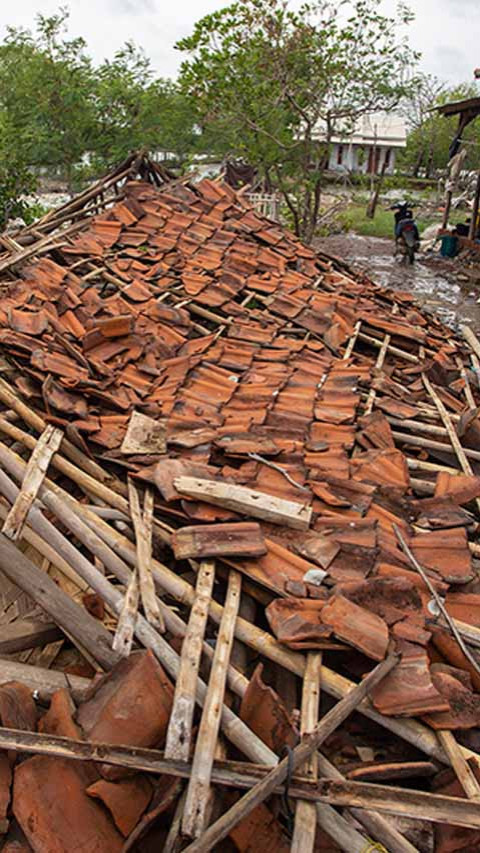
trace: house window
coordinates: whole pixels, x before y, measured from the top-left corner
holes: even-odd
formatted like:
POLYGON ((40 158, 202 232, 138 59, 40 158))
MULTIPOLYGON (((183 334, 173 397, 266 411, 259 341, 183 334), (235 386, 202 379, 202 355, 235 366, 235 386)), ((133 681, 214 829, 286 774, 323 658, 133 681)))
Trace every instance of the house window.
POLYGON ((390 165, 391 161, 391 150, 390 148, 386 150, 385 155, 385 169, 388 169, 390 165))
POLYGON ((343 159, 343 145, 339 144, 337 147, 337 165, 342 165, 343 159))

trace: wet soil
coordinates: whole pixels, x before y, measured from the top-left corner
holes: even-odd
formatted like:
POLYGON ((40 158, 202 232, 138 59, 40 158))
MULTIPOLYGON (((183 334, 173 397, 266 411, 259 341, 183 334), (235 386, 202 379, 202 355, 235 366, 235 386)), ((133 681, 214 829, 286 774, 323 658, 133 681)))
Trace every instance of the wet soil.
POLYGON ((480 305, 477 301, 480 296, 480 287, 473 280, 459 281, 458 277, 459 273, 458 262, 442 258, 438 252, 419 253, 414 264, 410 265, 399 259, 393 257, 393 240, 349 234, 342 234, 316 240, 315 247, 329 254, 334 255, 349 263, 353 268, 367 273, 371 279, 382 285, 411 292, 425 310, 438 316, 442 321, 455 328, 464 323, 469 323, 476 332, 480 332, 480 305))

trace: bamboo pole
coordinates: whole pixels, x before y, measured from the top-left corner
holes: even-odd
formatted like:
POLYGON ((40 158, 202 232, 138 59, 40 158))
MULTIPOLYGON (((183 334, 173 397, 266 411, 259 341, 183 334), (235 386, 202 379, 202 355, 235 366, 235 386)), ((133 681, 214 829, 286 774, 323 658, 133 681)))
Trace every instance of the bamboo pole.
MULTIPOLYGON (((430 450, 440 452, 452 454, 452 445, 430 439, 403 433, 396 431, 392 431, 393 438, 397 441, 412 446, 416 446, 430 450)), ((464 449, 465 458, 480 462, 480 451, 469 449, 464 449)))

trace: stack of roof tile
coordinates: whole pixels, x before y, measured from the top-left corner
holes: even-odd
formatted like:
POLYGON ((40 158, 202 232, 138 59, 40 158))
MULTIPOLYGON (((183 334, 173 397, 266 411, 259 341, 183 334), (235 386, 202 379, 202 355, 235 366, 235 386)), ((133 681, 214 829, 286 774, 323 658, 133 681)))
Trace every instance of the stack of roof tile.
MULTIPOLYGON (((367 712, 376 722, 352 718, 321 748, 348 779, 368 778, 369 783, 408 777, 412 787, 459 798, 480 794, 475 766, 480 721, 480 590, 475 539, 480 515, 477 355, 447 327, 421 313, 408 294, 384 289, 313 250, 281 226, 259 216, 222 182, 171 180, 145 159, 131 161, 83 199, 23 230, 2 257, 0 423, 2 518, 25 504, 23 522, 5 521, 2 540, 15 539, 19 554, 44 568, 87 617, 105 629, 112 658, 98 658, 85 640, 92 626, 81 623, 65 634, 52 658, 46 648, 31 658, 49 685, 48 667, 90 676, 96 669, 112 669, 76 710, 67 692, 56 693, 38 731, 89 743, 117 743, 132 747, 115 773, 107 753, 82 752, 97 762, 80 765, 56 743, 50 752, 36 730, 39 713, 28 693, 29 722, 12 721, 0 696, 2 726, 28 731, 30 739, 5 738, 2 746, 41 754, 18 764, 8 752, 0 792, 5 832, 13 816, 5 850, 146 849, 139 838, 154 838, 167 845, 168 826, 200 838, 209 822, 241 796, 232 781, 215 789, 213 818, 187 819, 196 774, 195 725, 190 720, 186 761, 193 754, 193 765, 159 775, 137 747, 162 748, 182 698, 171 656, 180 653, 187 620, 202 642, 198 620, 203 600, 213 620, 204 636, 213 644, 222 609, 189 575, 214 564, 217 581, 215 596, 229 612, 232 578, 242 590, 242 616, 231 615, 226 702, 245 725, 243 757, 255 760, 255 742, 278 754, 298 741, 298 710, 302 701, 297 678, 314 655, 323 654, 322 691, 338 697, 393 650, 399 655, 396 666, 372 689, 367 712), (27 470, 14 451, 33 448, 47 429, 60 431, 61 450, 30 460, 27 470), (32 516, 45 516, 78 551, 77 560, 56 542, 47 542, 32 516), (74 831, 59 799, 68 785, 82 826, 74 831), (162 713, 152 710, 157 688, 145 692, 133 674, 145 666, 157 687, 162 713), (264 675, 276 692, 253 670, 251 652, 232 644, 234 634, 263 657, 264 675), (47 496, 59 497, 96 534, 95 542, 47 496), (148 608, 148 571, 161 598, 159 619, 148 608), (111 601, 103 595, 105 572, 116 574, 111 601), (150 624, 139 629, 138 599, 150 624), (132 496, 146 491, 143 515, 132 496), (133 637, 151 652, 131 652, 133 637), (16 500, 6 480, 23 485, 16 500), (379 742, 377 723, 393 733, 379 742), (137 714, 145 720, 156 719, 139 733, 137 714), (190 778, 186 797, 176 776, 190 778), (129 582, 126 564, 141 563, 129 582)), ((377 814, 376 829, 361 830, 391 849, 473 850, 479 841, 480 818, 452 816, 453 825, 443 824, 432 798, 428 829, 392 794, 383 810, 410 818, 391 831, 377 814)), ((288 849, 288 824, 272 798, 243 819, 229 835, 235 849, 288 849)), ((12 568, 8 541, 0 551, 5 580, 3 625, 44 618, 44 604, 12 568)), ((21 706, 20 681, 34 686, 24 651, 32 648, 26 630, 1 678, 21 706)), ((326 850, 349 847, 335 821, 322 820, 308 838, 321 849, 323 832, 329 833, 326 850)), ((207 688, 222 706, 224 686, 215 682, 215 664, 207 688)), ((199 742, 217 743, 199 714, 199 742)), ((358 790, 333 805, 358 806, 358 790)), ((238 758, 220 741, 223 757, 238 758)))

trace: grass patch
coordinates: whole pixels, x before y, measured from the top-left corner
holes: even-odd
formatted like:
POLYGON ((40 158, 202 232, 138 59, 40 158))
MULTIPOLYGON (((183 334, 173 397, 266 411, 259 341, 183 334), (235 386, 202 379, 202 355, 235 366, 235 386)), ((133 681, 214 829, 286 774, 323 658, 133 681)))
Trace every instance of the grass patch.
MULTIPOLYGON (((366 217, 366 210, 367 204, 352 203, 338 215, 337 221, 341 227, 342 231, 350 231, 363 236, 380 237, 393 239, 394 212, 378 206, 373 220, 366 217)), ((420 234, 430 225, 434 223, 440 225, 441 216, 439 213, 431 217, 417 217, 416 221, 420 234)), ((450 223, 463 222, 468 214, 464 211, 453 211, 449 219, 450 223)))

